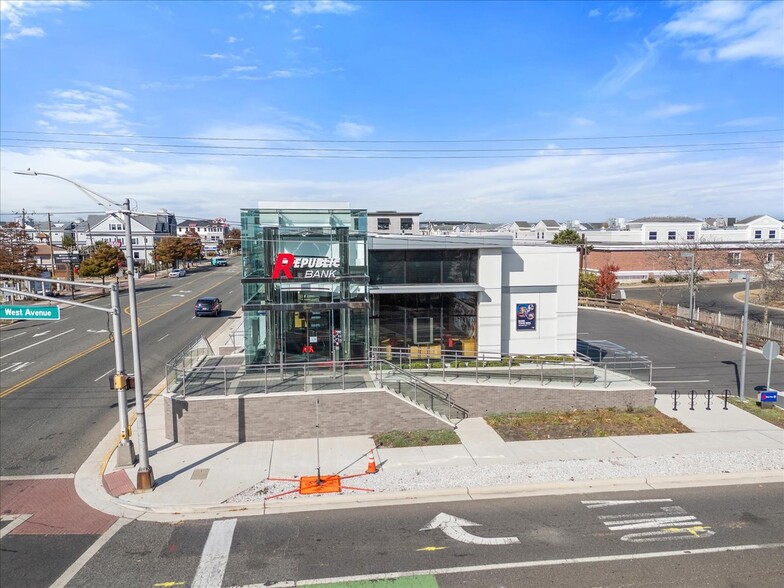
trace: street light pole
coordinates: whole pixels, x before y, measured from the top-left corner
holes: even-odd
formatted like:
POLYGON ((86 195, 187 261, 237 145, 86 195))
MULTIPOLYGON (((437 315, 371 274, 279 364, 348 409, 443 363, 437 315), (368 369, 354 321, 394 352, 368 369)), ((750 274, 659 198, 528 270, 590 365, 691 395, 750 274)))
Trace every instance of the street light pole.
MULTIPOLYGON (((137 471, 137 490, 152 490, 155 484, 153 473, 149 463, 149 459, 141 366, 140 346, 139 337, 133 256, 130 201, 126 198, 123 208, 116 213, 112 211, 106 211, 113 216, 118 213, 125 216, 126 257, 128 270, 129 299, 133 353, 135 389, 135 407, 138 423, 137 430, 139 438, 139 467, 137 471)), ((29 169, 25 171, 13 172, 20 175, 45 176, 57 178, 72 184, 92 200, 101 206, 106 207, 99 199, 103 200, 119 208, 119 204, 73 180, 54 174, 33 171, 29 169)))
POLYGON ((739 394, 741 400, 745 400, 745 387, 746 365, 747 342, 748 320, 750 285, 750 274, 747 272, 730 272, 729 277, 732 279, 744 278, 745 282, 744 307, 743 317, 742 338, 742 353, 740 373, 739 394))
POLYGON ((127 407, 127 401, 125 381, 126 377, 124 366, 124 355, 123 351, 121 317, 122 308, 120 304, 119 289, 115 282, 111 287, 111 301, 114 341, 115 363, 115 374, 114 381, 117 392, 120 419, 121 437, 117 452, 117 467, 130 467, 136 463, 136 457, 130 431, 127 407))
POLYGON ((154 476, 149 462, 149 458, 143 385, 140 351, 140 347, 135 280, 135 268, 133 254, 132 240, 130 200, 126 198, 124 202, 123 214, 125 215, 125 230, 130 312, 133 353, 135 389, 135 408, 137 415, 137 427, 139 447, 139 466, 137 472, 137 490, 151 490, 154 486, 154 476))

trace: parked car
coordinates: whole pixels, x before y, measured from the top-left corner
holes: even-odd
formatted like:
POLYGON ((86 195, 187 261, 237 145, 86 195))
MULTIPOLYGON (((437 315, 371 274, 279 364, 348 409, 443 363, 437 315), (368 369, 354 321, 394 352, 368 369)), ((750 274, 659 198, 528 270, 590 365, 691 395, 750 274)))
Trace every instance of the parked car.
POLYGON ((196 300, 194 310, 196 318, 197 317, 208 315, 215 316, 219 316, 222 310, 222 301, 216 297, 202 297, 196 300))
POLYGON ((179 269, 174 269, 169 272, 168 277, 172 278, 176 278, 183 277, 186 275, 186 270, 181 268, 179 269))
POLYGON ((210 263, 214 266, 228 266, 228 259, 227 259, 223 257, 213 257, 210 263))

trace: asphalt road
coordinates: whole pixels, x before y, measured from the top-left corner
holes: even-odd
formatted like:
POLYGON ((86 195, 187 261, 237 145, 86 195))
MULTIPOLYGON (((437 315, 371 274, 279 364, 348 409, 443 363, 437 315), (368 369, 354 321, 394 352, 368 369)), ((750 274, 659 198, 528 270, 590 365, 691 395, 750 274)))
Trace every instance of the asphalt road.
MULTIPOLYGON (((110 429, 118 423, 117 394, 108 388, 108 376, 115 366, 114 348, 109 338, 107 316, 99 311, 76 307, 63 310, 61 321, 22 321, 0 329, 0 449, 0 475, 67 474, 75 472, 110 429)), ((167 278, 141 282, 137 294, 142 366, 145 393, 165 377, 165 364, 180 350, 199 336, 211 334, 241 306, 242 293, 237 267, 208 268, 196 269, 183 278, 167 278), (207 293, 219 295, 224 302, 222 317, 193 318, 193 303, 197 297, 207 293)), ((128 372, 133 372, 132 349, 126 299, 124 295, 125 313, 123 317, 125 366, 128 372)), ((129 406, 133 405, 133 390, 128 392, 129 406)), ((92 302, 108 305, 108 298, 92 302)))
POLYGON ((782 484, 756 485, 457 502, 270 515, 215 521, 197 521, 168 524, 134 522, 121 529, 70 582, 69 586, 117 585, 130 586, 203 586, 294 585, 307 580, 336 581, 390 579, 406 575, 396 586, 481 586, 489 588, 497 586, 778 586, 784 574, 784 513, 781 508, 782 484), (461 523, 448 528, 425 529, 438 517, 452 516, 474 524, 461 523), (630 502, 597 504, 602 500, 630 502))
MULTIPOLYGON (((736 282, 730 283, 714 283, 698 284, 695 299, 695 308, 707 311, 738 316, 742 316, 744 308, 743 298, 745 293, 745 284, 736 282), (739 300, 732 296, 739 294, 739 300)), ((688 284, 679 284, 672 285, 624 287, 628 300, 642 300, 658 304, 662 298, 665 304, 674 306, 679 304, 687 308, 689 303, 689 291, 688 284)), ((769 308, 768 313, 768 320, 779 325, 784 325, 784 310, 769 308)), ((756 305, 749 305, 749 320, 762 321, 764 317, 764 308, 756 305)), ((751 290, 756 286, 752 282, 751 290)))
MULTIPOLYGON (((668 394, 675 390, 686 392, 693 390, 703 394, 707 389, 719 394, 728 389, 730 394, 738 394, 742 351, 739 346, 658 323, 619 313, 580 308, 578 315, 578 338, 594 345, 647 358, 653 362, 653 383, 658 393, 668 394)), ((756 394, 753 387, 767 384, 768 362, 757 349, 747 348, 746 359, 746 395, 752 397, 756 394)), ((781 390, 784 385, 784 360, 779 356, 771 366, 771 388, 781 390)))

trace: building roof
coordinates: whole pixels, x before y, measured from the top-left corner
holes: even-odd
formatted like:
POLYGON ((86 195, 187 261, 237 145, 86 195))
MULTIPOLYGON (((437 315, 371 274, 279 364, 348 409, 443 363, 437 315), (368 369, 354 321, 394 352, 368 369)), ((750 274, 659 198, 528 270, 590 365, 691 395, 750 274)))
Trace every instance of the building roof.
POLYGON ((546 226, 550 228, 560 228, 562 224, 552 219, 542 219, 541 222, 546 226))
POLYGON ((655 216, 649 217, 642 217, 628 222, 631 223, 656 222, 701 222, 697 219, 691 217, 675 216, 663 216, 659 217, 655 216))
POLYGON ((755 215, 736 221, 736 224, 747 224, 764 217, 765 215, 755 215))
POLYGON ((533 226, 530 222, 526 221, 515 221, 514 225, 516 225, 520 228, 530 228, 533 226))

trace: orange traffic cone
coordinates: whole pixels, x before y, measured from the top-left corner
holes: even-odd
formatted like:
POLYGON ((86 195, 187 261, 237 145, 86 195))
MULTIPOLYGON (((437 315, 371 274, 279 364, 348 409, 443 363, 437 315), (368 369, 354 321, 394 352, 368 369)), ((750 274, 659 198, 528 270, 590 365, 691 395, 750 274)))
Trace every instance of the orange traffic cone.
POLYGON ((374 474, 377 473, 377 470, 373 452, 372 449, 369 455, 369 460, 368 464, 367 471, 366 473, 370 474, 374 474))

